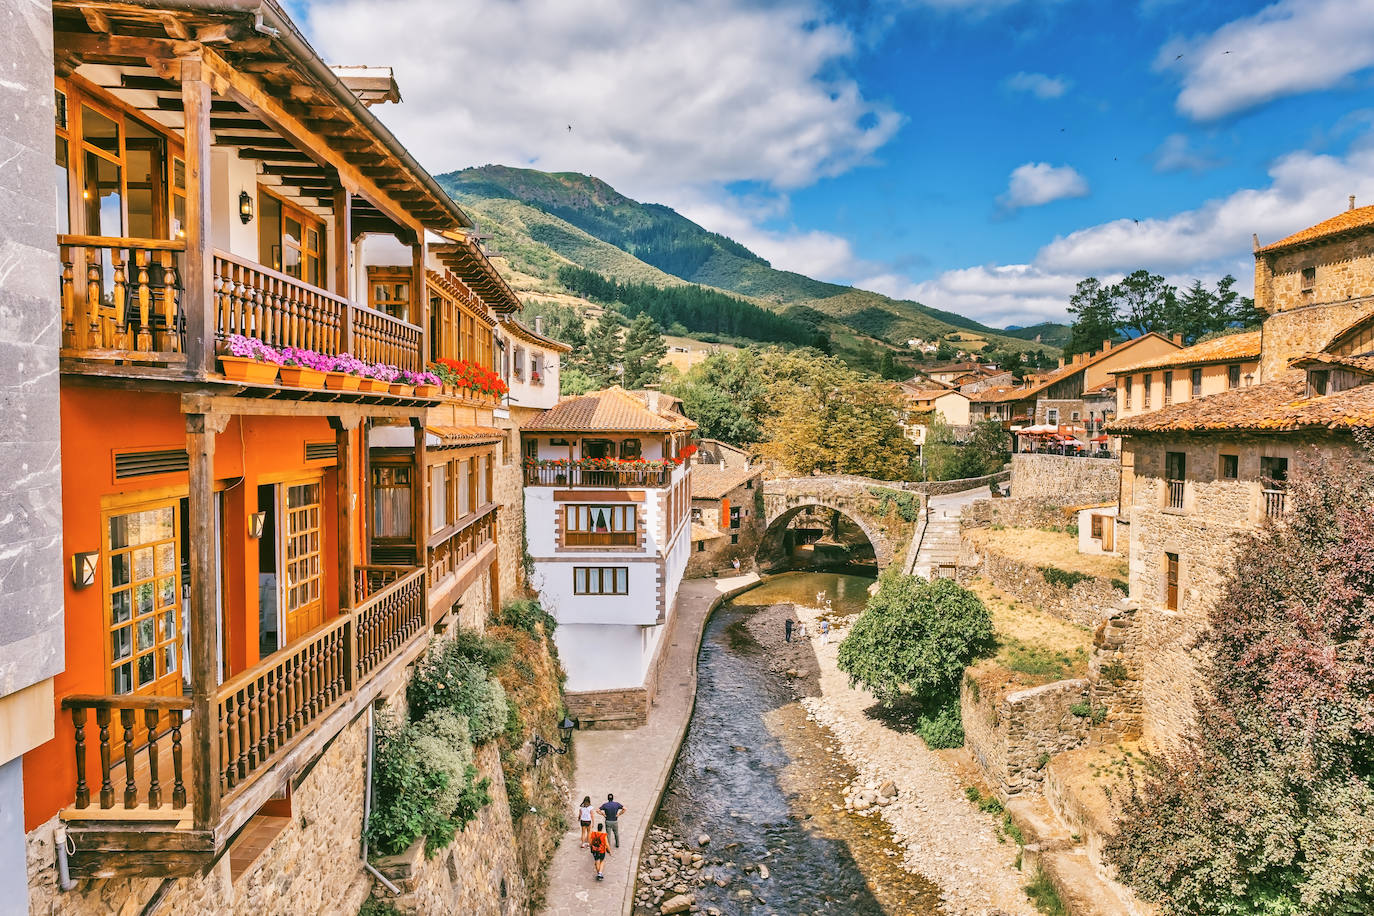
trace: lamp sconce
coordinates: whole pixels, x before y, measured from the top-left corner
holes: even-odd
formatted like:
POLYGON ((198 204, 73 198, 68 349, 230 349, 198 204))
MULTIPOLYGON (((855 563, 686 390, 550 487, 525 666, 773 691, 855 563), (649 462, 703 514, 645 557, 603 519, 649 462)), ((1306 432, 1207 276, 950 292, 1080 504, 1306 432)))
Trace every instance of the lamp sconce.
POLYGON ((263 510, 249 515, 248 520, 248 534, 251 539, 259 539, 264 535, 266 518, 267 513, 263 510))
POLYGON ((82 589, 95 584, 99 558, 99 552, 79 552, 74 554, 72 560, 72 583, 75 588, 82 589))
POLYGON ((241 191, 239 197, 239 213, 241 220, 245 225, 252 221, 254 214, 254 202, 252 196, 246 191, 241 191))
POLYGON ((563 745, 566 748, 570 746, 572 741, 572 731, 580 729, 580 720, 574 719, 567 715, 565 716, 558 726, 563 745))

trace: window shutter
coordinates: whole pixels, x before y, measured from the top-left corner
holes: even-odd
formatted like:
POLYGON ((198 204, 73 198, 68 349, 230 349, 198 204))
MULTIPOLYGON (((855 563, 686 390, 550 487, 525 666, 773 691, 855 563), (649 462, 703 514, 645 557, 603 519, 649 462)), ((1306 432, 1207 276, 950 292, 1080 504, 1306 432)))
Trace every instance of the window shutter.
POLYGON ((720 524, 722 528, 729 526, 730 513, 729 500, 730 499, 726 498, 721 501, 721 519, 720 524))

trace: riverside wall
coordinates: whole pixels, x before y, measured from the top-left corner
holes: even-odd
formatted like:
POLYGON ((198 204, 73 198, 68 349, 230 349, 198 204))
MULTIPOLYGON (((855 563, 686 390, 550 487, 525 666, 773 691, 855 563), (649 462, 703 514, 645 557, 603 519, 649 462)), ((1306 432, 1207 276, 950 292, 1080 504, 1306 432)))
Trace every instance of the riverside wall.
POLYGON ((1113 458, 1086 458, 1041 454, 1014 454, 1012 460, 1011 495, 1020 498, 1036 498, 1053 501, 1071 498, 1083 503, 1115 501, 1118 497, 1120 486, 1120 460, 1113 458))
POLYGON ((965 732, 965 744, 981 769, 1004 797, 1041 789, 1046 763, 1058 754, 1089 742, 1091 717, 1074 713, 1073 708, 1083 709, 1089 698, 1088 679, 1063 680, 1037 687, 1006 690, 1005 673, 996 665, 986 661, 967 670, 960 689, 961 715, 965 732))

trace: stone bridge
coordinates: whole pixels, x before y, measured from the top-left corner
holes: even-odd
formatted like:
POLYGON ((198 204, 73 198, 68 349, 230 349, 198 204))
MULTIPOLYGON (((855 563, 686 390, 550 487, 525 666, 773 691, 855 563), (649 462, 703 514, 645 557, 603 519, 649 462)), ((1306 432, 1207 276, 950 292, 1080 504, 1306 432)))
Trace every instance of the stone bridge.
POLYGON ((854 476, 816 476, 764 480, 763 485, 764 520, 766 528, 758 550, 761 560, 785 556, 784 533, 798 514, 811 507, 828 508, 841 513, 863 531, 873 548, 879 570, 883 570, 908 547, 924 498, 917 484, 884 481, 854 476))

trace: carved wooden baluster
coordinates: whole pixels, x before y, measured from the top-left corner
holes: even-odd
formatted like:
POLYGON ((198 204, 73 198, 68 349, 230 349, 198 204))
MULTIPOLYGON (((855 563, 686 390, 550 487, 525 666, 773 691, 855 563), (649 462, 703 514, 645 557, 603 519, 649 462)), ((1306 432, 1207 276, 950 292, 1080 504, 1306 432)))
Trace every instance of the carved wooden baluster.
POLYGON ((101 761, 102 779, 100 794, 100 807, 105 810, 114 807, 114 792, 111 782, 111 751, 109 740, 110 710, 104 706, 97 708, 96 715, 99 728, 99 748, 101 761))
POLYGON ((292 734, 298 733, 305 723, 304 714, 305 714, 306 698, 304 693, 305 683, 303 679, 303 653, 297 652, 291 657, 292 699, 291 713, 292 717, 292 734))
POLYGON ((215 334, 220 337, 227 337, 232 331, 233 325, 232 312, 233 304, 232 287, 224 275, 224 263, 217 257, 214 261, 214 273, 212 287, 215 306, 215 334))
POLYGON ((179 293, 177 289, 177 277, 175 267, 174 252, 163 250, 160 254, 160 263, 162 274, 162 295, 166 338, 161 349, 172 352, 182 351, 179 321, 179 293))
POLYGON ((151 314, 151 291, 148 266, 149 251, 135 248, 132 252, 135 263, 135 294, 138 305, 139 323, 137 338, 137 349, 142 352, 150 352, 153 348, 150 318, 151 314))
POLYGON ((134 343, 129 332, 129 317, 127 312, 128 294, 127 264, 121 249, 111 249, 113 281, 112 297, 113 311, 110 320, 110 334, 109 339, 117 349, 134 349, 134 343))
POLYGON ((259 699, 256 681, 244 685, 243 692, 247 699, 245 706, 246 712, 243 723, 245 751, 244 755, 246 770, 249 774, 256 770, 260 762, 257 743, 257 722, 259 699))
POLYGON ((289 733, 289 698, 288 694, 289 674, 283 665, 279 665, 274 669, 276 680, 277 710, 276 733, 276 743, 280 748, 285 742, 289 733))
POLYGON ((226 698, 225 703, 223 726, 226 742, 224 764, 224 768, 227 785, 231 788, 237 784, 238 774, 239 742, 236 728, 239 702, 239 694, 233 694, 226 698))
POLYGON ((138 800, 138 795, 135 777, 135 747, 134 743, 135 709, 122 707, 119 711, 121 723, 123 727, 123 748, 126 784, 123 799, 124 808, 131 809, 137 806, 138 800))
POLYGON ((150 808, 158 808, 162 805, 161 788, 159 780, 158 733, 160 718, 160 711, 156 708, 149 708, 144 711, 144 716, 148 739, 149 782, 147 803, 150 808))
POLYGON ((257 719, 256 725, 258 758, 260 762, 266 761, 271 752, 271 746, 273 734, 273 728, 271 718, 271 705, 273 701, 271 693, 271 671, 261 675, 257 682, 258 686, 257 719))
POLYGON ((74 276, 75 273, 69 246, 60 246, 60 256, 62 267, 60 278, 60 290, 63 320, 62 347, 76 347, 76 312, 74 276))
POLYGON ((103 293, 102 286, 102 268, 97 249, 88 250, 86 306, 89 338, 86 344, 91 348, 102 348, 107 346, 102 336, 101 314, 103 293))
POLYGON ((172 759, 174 783, 172 801, 173 807, 177 809, 184 808, 186 804, 186 791, 183 779, 183 762, 182 731, 183 711, 179 709, 170 710, 172 745, 172 759))
POLYGON ((75 735, 76 771, 77 775, 75 804, 76 808, 87 808, 90 803, 90 793, 86 778, 86 756, 85 725, 87 718, 87 709, 83 707, 73 707, 71 711, 75 735))
POLYGON ((251 742, 248 723, 248 711, 249 703, 247 698, 250 687, 246 686, 235 693, 235 725, 234 729, 238 745, 237 764, 237 771, 240 779, 245 779, 252 770, 250 762, 251 742))

